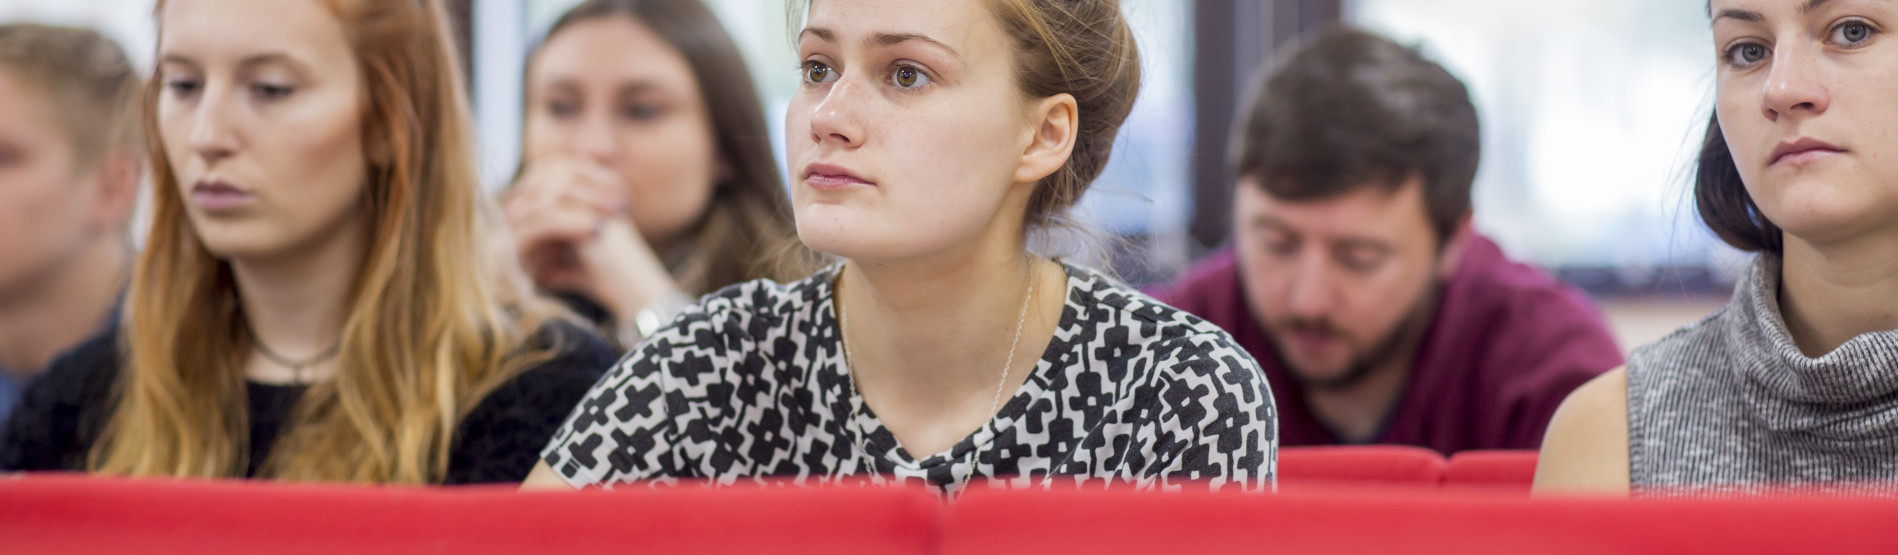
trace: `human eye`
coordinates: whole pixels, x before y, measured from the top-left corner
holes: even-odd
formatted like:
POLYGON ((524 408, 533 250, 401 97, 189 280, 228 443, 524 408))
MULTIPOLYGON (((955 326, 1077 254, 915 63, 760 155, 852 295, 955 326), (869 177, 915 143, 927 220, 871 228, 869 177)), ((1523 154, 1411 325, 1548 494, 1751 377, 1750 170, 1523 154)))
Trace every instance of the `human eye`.
POLYGON ((1386 257, 1379 253, 1364 249, 1346 249, 1339 257, 1342 266, 1353 273, 1362 274, 1369 274, 1381 268, 1386 257))
POLYGON ((252 93, 260 99, 268 101, 274 101, 286 98, 295 92, 295 87, 291 85, 265 81, 259 81, 250 86, 252 93))
POLYGON ((806 84, 821 84, 835 81, 838 77, 838 72, 827 64, 817 60, 806 60, 799 65, 801 77, 806 84))
POLYGON ((1283 232, 1265 232, 1262 243, 1267 253, 1277 256, 1286 257, 1296 254, 1299 249, 1299 242, 1297 238, 1283 232))
POLYGON ((624 105, 620 111, 622 118, 636 122, 645 122, 657 119, 665 113, 665 108, 656 104, 643 102, 637 102, 624 105))
POLYGON ((183 98, 194 96, 202 89, 202 83, 198 78, 187 76, 178 76, 176 77, 167 77, 163 85, 165 90, 174 97, 183 98))
POLYGON ((1863 47, 1880 32, 1868 22, 1858 19, 1847 19, 1836 24, 1828 33, 1828 43, 1849 48, 1863 47))
POLYGON ((1749 41, 1732 44, 1723 52, 1722 61, 1728 65, 1737 69, 1744 69, 1753 67, 1772 54, 1767 47, 1759 43, 1749 41))
POLYGON ((890 77, 891 84, 903 89, 918 89, 933 83, 933 79, 923 70, 912 65, 904 64, 899 64, 892 69, 890 77))
POLYGON ((581 111, 580 103, 569 100, 551 100, 545 103, 545 108, 548 113, 556 118, 565 119, 578 115, 581 111))

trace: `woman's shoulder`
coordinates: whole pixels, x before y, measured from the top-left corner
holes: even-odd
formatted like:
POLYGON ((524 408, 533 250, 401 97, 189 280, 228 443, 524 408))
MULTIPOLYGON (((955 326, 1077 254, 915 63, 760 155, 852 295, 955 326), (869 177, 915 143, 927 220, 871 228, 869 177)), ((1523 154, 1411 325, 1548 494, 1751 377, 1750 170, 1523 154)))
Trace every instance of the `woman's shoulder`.
POLYGON ((807 325, 817 320, 818 309, 829 303, 831 278, 837 267, 833 266, 804 279, 787 283, 762 279, 734 284, 702 297, 698 301, 682 310, 673 320, 631 351, 627 360, 655 356, 672 356, 677 349, 690 347, 700 352, 724 353, 758 347, 758 343, 776 336, 805 333, 809 329, 791 329, 800 324, 807 325))
POLYGON ((1625 391, 1640 404, 1644 393, 1659 382, 1676 382, 1680 385, 1718 383, 1725 380, 1732 367, 1727 347, 1737 328, 1745 328, 1734 320, 1747 317, 1732 302, 1697 321, 1683 326, 1657 340, 1631 349, 1621 372, 1625 391))
POLYGON ((812 342, 809 337, 822 333, 817 325, 823 308, 829 306, 831 277, 837 266, 832 266, 804 279, 787 283, 763 279, 731 285, 707 295, 681 311, 673 320, 635 347, 609 372, 619 379, 644 380, 661 373, 695 381, 724 379, 728 365, 755 370, 770 361, 792 360, 805 353, 812 342))
POLYGON ((604 340, 575 322, 558 319, 544 322, 532 336, 523 355, 545 357, 504 382, 474 405, 458 424, 456 446, 451 452, 446 483, 519 482, 538 458, 534 455, 616 359, 616 354, 604 340))
POLYGON ((1191 314, 1165 304, 1097 272, 1071 266, 1072 285, 1066 310, 1075 312, 1078 326, 1072 332, 1082 359, 1120 377, 1116 379, 1134 399, 1153 399, 1172 408, 1158 413, 1246 415, 1243 420, 1264 424, 1277 419, 1270 387, 1258 362, 1225 331, 1191 314))
POLYGON ((580 324, 559 317, 542 322, 522 348, 523 356, 537 355, 538 359, 530 366, 500 385, 484 398, 471 416, 490 410, 512 411, 524 407, 545 406, 562 413, 571 406, 550 408, 564 400, 577 401, 619 359, 616 352, 602 337, 580 324))
POLYGON ((1628 373, 1624 367, 1604 374, 1578 388, 1565 399, 1553 415, 1541 447, 1535 478, 1535 490, 1540 493, 1627 492, 1630 472, 1630 442, 1628 406, 1628 373))
POLYGON ((533 365, 513 380, 518 383, 574 382, 585 381, 589 385, 617 360, 618 356, 615 350, 595 332, 575 322, 564 319, 551 319, 541 324, 532 337, 532 349, 546 353, 547 358, 533 365))
POLYGON ((1263 384, 1263 375, 1257 363, 1225 330, 1197 316, 1159 301, 1129 286, 1091 269, 1071 266, 1069 271, 1075 282, 1071 287, 1068 309, 1076 312, 1082 326, 1093 328, 1089 335, 1102 336, 1108 343, 1122 343, 1151 352, 1161 361, 1169 363, 1160 365, 1162 370, 1182 370, 1214 369, 1241 374, 1233 378, 1244 382, 1257 381, 1263 384))
POLYGON ((730 285, 705 296, 682 313, 681 317, 696 314, 703 318, 727 318, 743 316, 780 317, 809 310, 829 298, 830 285, 839 266, 834 265, 819 270, 806 278, 789 282, 781 282, 769 279, 759 279, 730 285))
POLYGON ((1195 336, 1209 335, 1224 336, 1224 331, 1217 326, 1193 314, 1160 301, 1133 287, 1091 268, 1069 265, 1068 270, 1073 281, 1069 302, 1070 307, 1094 306, 1103 309, 1088 319, 1097 325, 1110 326, 1117 323, 1144 326, 1150 331, 1143 334, 1162 341, 1178 340, 1195 336))

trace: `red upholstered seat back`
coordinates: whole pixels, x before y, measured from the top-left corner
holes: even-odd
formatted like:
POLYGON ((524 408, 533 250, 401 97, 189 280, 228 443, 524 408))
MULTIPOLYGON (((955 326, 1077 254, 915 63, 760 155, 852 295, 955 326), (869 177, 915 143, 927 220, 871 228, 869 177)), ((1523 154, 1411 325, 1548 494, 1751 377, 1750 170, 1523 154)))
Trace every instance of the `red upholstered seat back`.
POLYGON ((1538 455, 1534 450, 1485 450, 1458 452, 1449 459, 1444 481, 1445 487, 1458 488, 1467 488, 1471 487, 1528 492, 1533 484, 1538 455))
POLYGON ((104 479, 67 476, 0 477, 0 553, 585 553, 589 552, 792 553, 924 553, 969 554, 1265 552, 1286 553, 1898 553, 1898 500, 1800 499, 1633 501, 1610 499, 1531 499, 1518 492, 1307 487, 1280 495, 1106 491, 974 491, 955 504, 943 504, 921 491, 866 488, 629 488, 620 492, 517 493, 506 487, 458 489, 104 479))
POLYGON ((399 553, 931 553, 941 504, 925 492, 903 489, 843 488, 809 489, 748 487, 713 490, 694 487, 575 493, 517 493, 514 487, 434 488, 288 485, 236 482, 186 482, 89 478, 74 476, 36 476, 28 479, 0 480, 0 553, 322 553, 326 554, 399 553))
POLYGON ((1643 553, 1898 553, 1898 536, 1889 524, 1898 520, 1898 501, 1820 500, 1631 501, 1610 499, 1532 500, 1516 494, 1414 491, 1368 493, 1356 488, 1342 492, 1306 488, 1304 492, 1265 497, 1197 492, 1166 494, 1089 491, 1043 492, 974 492, 948 511, 941 533, 943 555, 1078 553, 1524 553, 1548 554, 1643 553))
POLYGON ((1418 447, 1390 445, 1371 445, 1367 446, 1325 446, 1280 448, 1277 472, 1281 491, 1293 491, 1310 486, 1358 485, 1386 487, 1392 486, 1438 488, 1443 478, 1447 464, 1444 458, 1435 451, 1418 447))

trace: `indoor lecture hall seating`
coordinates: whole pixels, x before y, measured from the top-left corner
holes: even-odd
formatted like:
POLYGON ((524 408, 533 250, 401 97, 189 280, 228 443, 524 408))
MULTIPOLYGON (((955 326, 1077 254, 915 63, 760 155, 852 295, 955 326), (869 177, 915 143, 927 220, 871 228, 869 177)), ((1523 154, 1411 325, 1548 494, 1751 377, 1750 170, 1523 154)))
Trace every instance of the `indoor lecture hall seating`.
POLYGON ((517 493, 510 487, 424 488, 114 479, 62 474, 0 476, 0 553, 678 553, 891 553, 900 554, 1273 552, 1280 553, 1898 553, 1898 500, 1796 498, 1703 500, 1529 499, 1528 488, 1535 464, 1534 452, 1469 452, 1446 459, 1431 451, 1387 446, 1282 449, 1280 494, 1146 493, 1088 490, 1024 491, 976 490, 950 506, 919 490, 860 487, 632 488, 619 492, 517 493))

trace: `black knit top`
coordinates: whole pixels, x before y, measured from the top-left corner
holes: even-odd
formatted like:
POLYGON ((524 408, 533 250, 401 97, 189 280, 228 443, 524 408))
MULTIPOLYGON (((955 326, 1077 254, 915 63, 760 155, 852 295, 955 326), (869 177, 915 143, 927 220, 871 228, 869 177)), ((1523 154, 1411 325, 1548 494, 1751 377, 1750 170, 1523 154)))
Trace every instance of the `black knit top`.
MULTIPOLYGON (((444 483, 457 484, 522 481, 536 462, 539 452, 570 410, 618 357, 599 337, 570 323, 555 323, 543 328, 533 339, 540 348, 559 348, 555 358, 529 369, 489 394, 457 425, 444 483)), ((117 331, 96 337, 55 360, 26 391, 0 437, 0 470, 43 471, 84 469, 86 456, 110 415, 111 392, 121 367, 117 331)), ((246 382, 251 426, 248 476, 254 476, 307 387, 246 382)))

